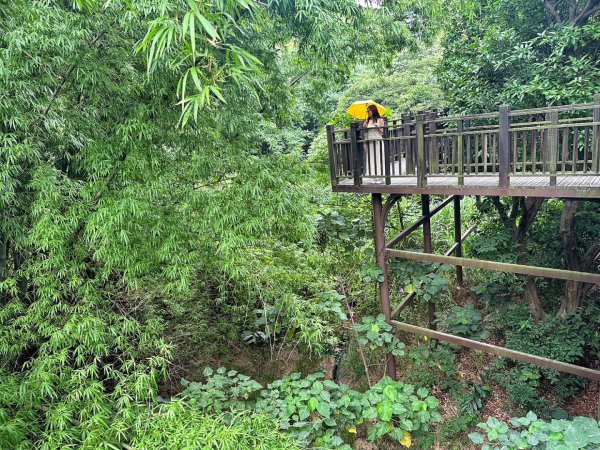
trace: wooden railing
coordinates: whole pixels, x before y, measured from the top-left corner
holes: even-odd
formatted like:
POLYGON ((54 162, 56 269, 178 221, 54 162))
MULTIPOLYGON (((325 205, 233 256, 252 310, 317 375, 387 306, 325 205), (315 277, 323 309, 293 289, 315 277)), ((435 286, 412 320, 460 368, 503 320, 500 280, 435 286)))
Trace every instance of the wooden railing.
POLYGON ((357 186, 368 183, 402 184, 402 179, 416 177, 418 187, 426 187, 428 179, 434 177, 456 177, 459 187, 467 177, 498 177, 497 187, 508 188, 512 177, 549 176, 550 186, 556 185, 556 176, 583 175, 600 175, 600 94, 590 103, 512 111, 508 105, 501 106, 498 112, 460 116, 444 116, 434 111, 387 121, 381 132, 381 138, 367 139, 370 130, 355 122, 348 129, 336 129, 330 125, 327 129, 332 184, 336 186, 343 180, 352 180, 345 183, 357 186))

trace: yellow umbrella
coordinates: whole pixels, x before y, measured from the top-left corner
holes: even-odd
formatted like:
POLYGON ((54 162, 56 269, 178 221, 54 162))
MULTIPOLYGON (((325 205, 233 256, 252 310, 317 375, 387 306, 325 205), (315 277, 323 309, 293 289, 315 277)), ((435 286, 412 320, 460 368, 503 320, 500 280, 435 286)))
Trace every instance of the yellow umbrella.
POLYGON ((383 116, 386 112, 386 108, 379 104, 371 100, 365 100, 363 101, 356 101, 347 109, 347 113, 358 119, 366 119, 368 116, 367 111, 367 107, 374 104, 377 108, 380 115, 383 116))

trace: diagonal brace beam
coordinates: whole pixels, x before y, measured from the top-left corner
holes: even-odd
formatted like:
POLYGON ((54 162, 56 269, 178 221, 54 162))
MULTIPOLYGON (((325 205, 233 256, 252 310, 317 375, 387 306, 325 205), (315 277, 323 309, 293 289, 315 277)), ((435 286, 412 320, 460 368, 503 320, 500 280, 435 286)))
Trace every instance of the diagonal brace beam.
POLYGON ((454 195, 449 197, 431 211, 429 215, 421 217, 417 222, 409 227, 402 231, 391 239, 386 245, 387 248, 392 248, 421 226, 427 219, 432 217, 436 214, 440 212, 443 208, 453 201, 455 196, 454 195))

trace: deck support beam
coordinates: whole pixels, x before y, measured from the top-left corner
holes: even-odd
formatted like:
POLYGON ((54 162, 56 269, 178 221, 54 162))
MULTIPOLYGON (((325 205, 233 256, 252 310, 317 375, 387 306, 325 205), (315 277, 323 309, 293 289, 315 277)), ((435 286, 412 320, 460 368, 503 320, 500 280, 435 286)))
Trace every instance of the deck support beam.
POLYGON ((600 284, 600 274, 539 267, 508 263, 503 263, 499 262, 459 257, 440 255, 401 250, 387 249, 388 254, 393 257, 419 261, 463 266, 467 267, 525 275, 537 277, 542 277, 587 283, 600 284))
MULTIPOLYGON (((385 228, 382 199, 381 194, 372 194, 372 200, 374 223, 375 247, 377 265, 383 273, 383 281, 379 283, 379 287, 381 310, 386 318, 386 322, 391 323, 390 292, 385 249, 385 228)), ((395 360, 393 355, 390 352, 386 357, 386 373, 391 379, 396 380, 396 373, 395 360)))
POLYGON ((533 355, 502 347, 468 339, 461 337, 424 328, 393 320, 392 325, 404 331, 461 346, 479 350, 496 355, 560 371, 572 374, 592 380, 600 381, 600 371, 533 355))

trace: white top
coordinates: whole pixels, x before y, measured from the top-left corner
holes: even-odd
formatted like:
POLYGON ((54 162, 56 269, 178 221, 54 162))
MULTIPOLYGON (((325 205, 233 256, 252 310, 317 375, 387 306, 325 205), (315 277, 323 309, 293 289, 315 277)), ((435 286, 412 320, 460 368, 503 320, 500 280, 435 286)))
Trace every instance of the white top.
POLYGON ((367 130, 366 137, 368 139, 380 139, 382 138, 382 134, 379 128, 374 128, 382 126, 382 124, 383 120, 381 118, 379 123, 374 121, 370 119, 367 124, 367 128, 373 128, 367 130))

